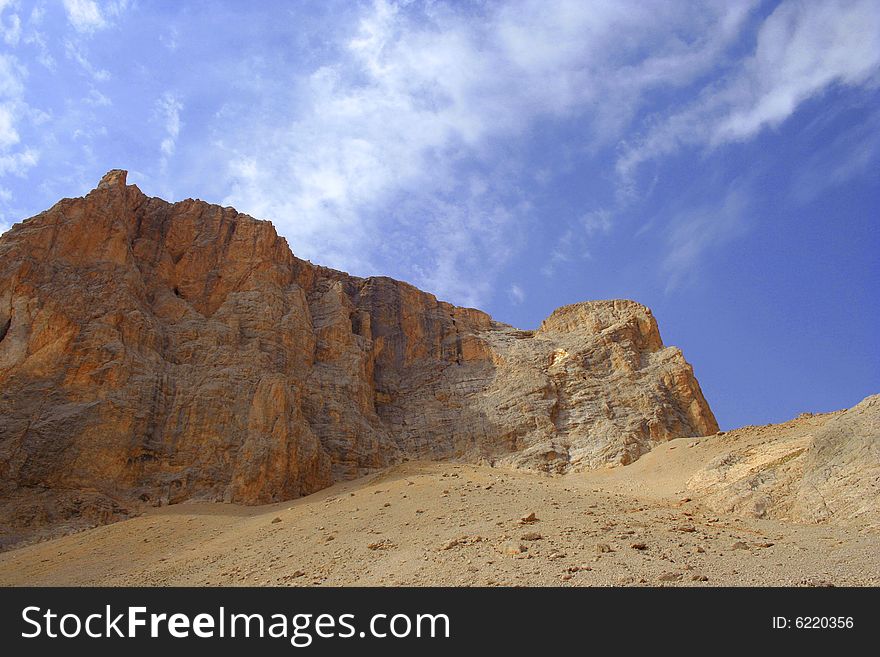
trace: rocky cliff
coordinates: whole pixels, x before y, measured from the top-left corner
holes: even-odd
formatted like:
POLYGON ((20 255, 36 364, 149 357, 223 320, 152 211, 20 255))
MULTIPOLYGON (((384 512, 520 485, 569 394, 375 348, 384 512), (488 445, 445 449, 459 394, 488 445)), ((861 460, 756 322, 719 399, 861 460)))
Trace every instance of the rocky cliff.
POLYGON ((559 308, 535 331, 522 331, 497 322, 478 310, 455 307, 407 284, 384 277, 358 278, 296 258, 271 224, 197 199, 170 204, 127 184, 125 171, 113 170, 84 198, 68 199, 15 226, 0 239, 0 525, 7 544, 41 527, 106 522, 145 505, 200 500, 260 503, 293 498, 406 458, 455 459, 557 472, 632 462, 658 442, 674 437, 711 434, 719 429, 692 371, 678 349, 664 347, 652 312, 640 304, 623 300, 591 302, 559 308))

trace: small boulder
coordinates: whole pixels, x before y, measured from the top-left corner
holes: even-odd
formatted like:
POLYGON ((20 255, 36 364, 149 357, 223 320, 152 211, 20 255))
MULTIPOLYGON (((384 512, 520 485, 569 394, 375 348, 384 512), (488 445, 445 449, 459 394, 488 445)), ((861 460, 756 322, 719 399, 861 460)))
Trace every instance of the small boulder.
POLYGON ((529 549, 526 546, 514 541, 508 541, 500 546, 500 551, 504 554, 512 556, 516 556, 521 554, 527 551, 529 549))

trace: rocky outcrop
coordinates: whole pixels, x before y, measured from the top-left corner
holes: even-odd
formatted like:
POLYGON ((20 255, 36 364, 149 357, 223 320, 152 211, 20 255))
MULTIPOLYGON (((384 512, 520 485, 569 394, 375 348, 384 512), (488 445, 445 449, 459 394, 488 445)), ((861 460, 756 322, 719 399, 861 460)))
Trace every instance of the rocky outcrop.
POLYGON ((533 333, 501 324, 478 310, 455 307, 407 284, 383 277, 362 279, 297 259, 271 225, 226 208, 191 199, 173 204, 146 196, 116 169, 84 198, 64 199, 49 210, 14 226, 0 241, 0 507, 7 543, 36 527, 74 522, 106 522, 144 505, 199 499, 255 504, 293 498, 406 458, 459 459, 559 472, 629 462, 668 437, 714 433, 718 426, 681 351, 664 347, 650 310, 632 301, 598 301, 560 308, 533 333))
POLYGON ((692 476, 688 484, 690 490, 703 495, 703 502, 718 511, 735 513, 746 516, 779 518, 801 522, 858 522, 861 527, 880 527, 880 395, 874 395, 848 410, 817 416, 807 415, 784 424, 743 428, 726 435, 724 440, 732 446, 692 476))

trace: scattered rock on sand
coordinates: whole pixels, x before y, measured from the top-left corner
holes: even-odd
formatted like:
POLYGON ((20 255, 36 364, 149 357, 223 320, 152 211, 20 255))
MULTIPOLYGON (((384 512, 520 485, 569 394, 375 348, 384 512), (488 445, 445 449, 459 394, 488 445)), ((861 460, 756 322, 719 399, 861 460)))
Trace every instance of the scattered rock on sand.
POLYGON ((835 586, 832 582, 822 579, 810 577, 806 577, 798 581, 796 585, 800 586, 811 587, 833 587, 835 586))
POLYGON ((572 566, 567 569, 569 573, 574 573, 582 571, 590 571, 593 569, 589 566, 583 565, 575 565, 577 566, 572 566))
POLYGON ((500 551, 504 554, 514 556, 519 555, 527 551, 529 549, 524 545, 514 541, 510 541, 503 543, 500 547, 500 551))

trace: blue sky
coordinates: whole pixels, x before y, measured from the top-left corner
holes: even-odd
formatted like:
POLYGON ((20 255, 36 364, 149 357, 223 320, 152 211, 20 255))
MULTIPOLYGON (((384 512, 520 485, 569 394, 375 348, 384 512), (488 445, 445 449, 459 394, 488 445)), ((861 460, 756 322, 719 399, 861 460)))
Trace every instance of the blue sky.
POLYGON ((84 194, 111 168, 123 168, 146 193, 170 199, 204 198, 274 222, 298 256, 360 275, 383 274, 406 280, 457 304, 481 307, 500 320, 530 329, 559 305, 587 299, 630 297, 654 308, 666 343, 682 347, 723 427, 785 420, 803 411, 825 411, 852 405, 880 388, 880 257, 880 4, 877 0, 780 2, 520 1, 505 2, 169 2, 138 0, 0 1, 0 231, 62 198, 84 194))

